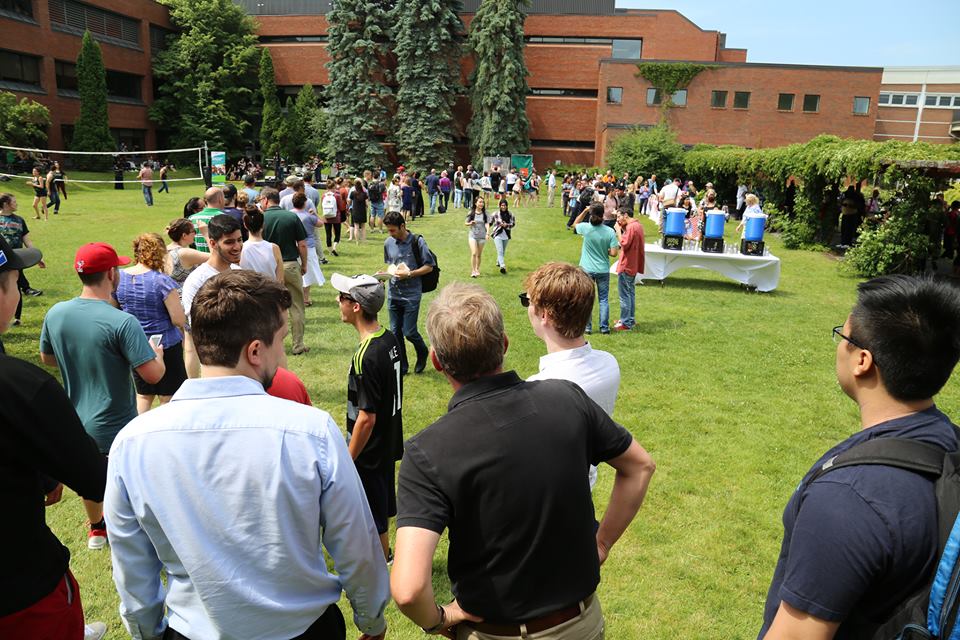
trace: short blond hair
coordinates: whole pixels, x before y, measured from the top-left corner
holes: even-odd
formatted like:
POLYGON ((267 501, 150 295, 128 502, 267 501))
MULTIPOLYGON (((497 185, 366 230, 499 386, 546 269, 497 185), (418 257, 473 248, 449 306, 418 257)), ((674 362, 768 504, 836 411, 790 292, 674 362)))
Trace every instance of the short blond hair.
POLYGON ((749 206, 759 204, 759 198, 755 194, 749 193, 745 195, 745 203, 749 206))
POLYGON ((458 382, 468 382, 499 368, 503 364, 505 331, 502 314, 494 298, 478 285, 465 283, 453 283, 443 288, 430 306, 427 318, 426 329, 433 349, 443 369, 458 382))
POLYGON ((592 312, 594 301, 594 282, 584 271, 575 265, 559 262, 548 262, 527 276, 524 285, 530 302, 539 311, 545 312, 560 335, 568 339, 577 338, 583 334, 592 312))

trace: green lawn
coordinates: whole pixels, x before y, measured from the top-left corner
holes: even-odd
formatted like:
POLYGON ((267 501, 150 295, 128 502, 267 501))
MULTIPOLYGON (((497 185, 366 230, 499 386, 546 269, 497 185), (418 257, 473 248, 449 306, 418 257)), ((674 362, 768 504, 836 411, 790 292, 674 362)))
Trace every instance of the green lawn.
MULTIPOLYGON (((835 383, 831 327, 843 322, 854 300, 857 279, 839 274, 835 258, 817 253, 786 251, 776 238, 768 238, 771 249, 784 260, 779 290, 768 294, 747 293, 738 285, 708 271, 679 271, 661 287, 652 282, 637 288, 638 326, 632 333, 592 337, 591 344, 614 354, 621 365, 622 381, 615 415, 652 454, 659 465, 644 507, 603 568, 600 592, 611 638, 753 638, 759 628, 763 602, 779 549, 782 508, 803 473, 825 449, 858 429, 857 410, 835 383)), ((137 188, 123 191, 74 184, 60 214, 47 222, 30 220, 31 194, 17 181, 0 185, 16 192, 36 245, 44 250, 48 269, 28 272, 33 286, 44 290, 44 296, 25 300, 24 324, 3 335, 9 353, 36 363, 41 319, 49 306, 80 291, 70 263, 78 244, 104 240, 129 254, 132 237, 145 230, 161 232, 168 221, 179 216, 187 197, 202 194, 202 187, 172 182, 172 194, 154 194, 156 206, 147 209, 137 188)), ((535 372, 544 347, 533 335, 518 297, 524 276, 546 260, 578 261, 580 241, 564 229, 559 212, 544 208, 518 210, 518 225, 508 252, 509 275, 495 273, 495 247, 487 246, 480 283, 501 303, 511 341, 505 364, 525 377, 535 372)), ((305 381, 315 403, 344 423, 347 370, 357 337, 351 328, 340 323, 332 289, 314 290, 314 306, 307 310, 307 356, 290 359, 292 369, 305 381)), ((47 510, 50 525, 73 553, 72 567, 81 585, 88 618, 110 623, 109 639, 126 637, 117 615, 118 600, 110 576, 110 553, 87 551, 83 511, 77 497, 68 491, 63 502, 47 510)), ((443 267, 441 284, 468 277, 471 265, 461 213, 456 210, 416 222, 412 229, 425 235, 443 267)), ((444 413, 451 391, 439 373, 429 372, 406 379, 405 426, 408 437, 444 413)), ((363 246, 346 245, 324 270, 325 274, 372 272, 382 265, 381 236, 374 234, 363 246)), ((391 638, 420 638, 422 633, 391 605, 387 611, 391 638)), ((960 397, 956 373, 939 400, 941 408, 954 417, 960 415, 960 397)), ((613 475, 603 468, 595 495, 598 509, 603 511, 613 475)), ((450 597, 443 556, 434 563, 440 597, 450 597)), ((613 279, 612 322, 617 318, 616 286, 613 279)))

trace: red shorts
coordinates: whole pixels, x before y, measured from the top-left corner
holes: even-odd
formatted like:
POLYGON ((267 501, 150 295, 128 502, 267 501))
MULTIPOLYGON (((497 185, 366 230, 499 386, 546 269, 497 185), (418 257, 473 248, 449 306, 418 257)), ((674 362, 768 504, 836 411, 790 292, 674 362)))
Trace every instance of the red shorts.
POLYGON ((28 638, 32 640, 84 640, 84 619, 78 584, 69 570, 53 592, 26 609, 0 617, 0 638, 28 638))

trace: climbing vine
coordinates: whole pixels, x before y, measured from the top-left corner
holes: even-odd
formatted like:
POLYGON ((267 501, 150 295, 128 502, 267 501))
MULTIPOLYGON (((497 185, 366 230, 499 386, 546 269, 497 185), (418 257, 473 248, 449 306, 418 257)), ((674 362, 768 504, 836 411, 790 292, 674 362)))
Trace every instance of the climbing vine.
POLYGON ((711 65, 699 63, 677 62, 642 62, 637 65, 638 70, 636 75, 645 78, 653 87, 659 91, 662 97, 661 106, 661 119, 665 119, 667 110, 673 106, 673 96, 675 92, 686 88, 693 79, 703 71, 718 68, 718 65, 711 65))

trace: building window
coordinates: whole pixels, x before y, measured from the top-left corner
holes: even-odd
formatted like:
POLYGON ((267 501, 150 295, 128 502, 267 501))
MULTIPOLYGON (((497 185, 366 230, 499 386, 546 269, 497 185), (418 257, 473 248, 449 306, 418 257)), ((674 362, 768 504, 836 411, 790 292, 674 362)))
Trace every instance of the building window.
POLYGON ((814 113, 819 112, 820 95, 810 94, 804 95, 803 104, 803 112, 814 113))
POLYGON ((661 104, 662 100, 661 92, 657 89, 652 87, 647 89, 646 98, 646 102, 648 106, 656 106, 661 104))
POLYGON ((573 37, 563 36, 527 36, 525 39, 527 43, 538 44, 580 44, 603 45, 611 45, 613 40, 608 38, 573 37))
POLYGON ((33 0, 0 0, 0 14, 9 14, 16 17, 33 19, 33 0))
POLYGON ((891 96, 891 105, 903 105, 905 96, 901 94, 895 94, 891 96))
POLYGON ((73 91, 78 91, 77 68, 76 64, 58 60, 55 62, 56 84, 58 91, 64 90, 73 91))
POLYGON ((778 110, 785 111, 793 111, 795 94, 789 93, 780 93, 778 100, 778 110))
POLYGON ((622 87, 617 87, 612 86, 608 87, 607 86, 606 101, 609 104, 621 104, 623 91, 622 87))
POLYGON ((612 57, 620 59, 634 59, 638 60, 641 58, 642 40, 636 39, 614 39, 612 42, 612 57))
POLYGON ((714 90, 711 94, 711 107, 716 108, 726 108, 727 96, 728 92, 724 91, 714 90))
POLYGON ((6 82, 41 87, 40 76, 40 58, 8 51, 0 50, 0 82, 6 82))
POLYGON ((883 105, 890 104, 891 100, 891 95, 886 93, 881 93, 879 97, 878 104, 883 105))
POLYGON ((912 95, 906 95, 904 103, 908 106, 916 106, 918 103, 918 95, 914 94, 912 95))
POLYGON ((142 96, 142 76, 135 75, 111 70, 106 70, 106 78, 107 92, 109 97, 136 100, 141 100, 142 96))
POLYGON ((559 148, 594 149, 595 144, 591 141, 567 140, 554 140, 532 139, 529 144, 533 148, 559 148))
POLYGON ((129 129, 111 128, 110 132, 116 142, 118 149, 122 143, 128 149, 132 151, 138 151, 145 148, 146 131, 141 129, 129 129))
POLYGON ((739 91, 734 94, 733 108, 738 109, 748 109, 749 107, 750 95, 752 94, 749 92, 739 92, 739 91))
POLYGON ((149 28, 151 57, 155 57, 159 52, 167 48, 167 37, 175 32, 153 24, 149 24, 149 28))
POLYGON ((681 89, 673 93, 671 101, 674 106, 686 106, 687 102, 687 89, 681 89))
POLYGON ((940 96, 939 98, 939 102, 938 106, 944 107, 948 107, 951 106, 951 97, 949 96, 940 96))
POLYGON ((534 96, 557 97, 579 97, 596 99, 598 96, 598 90, 575 89, 553 88, 530 88, 528 95, 534 96))
POLYGON ((51 24, 69 32, 81 35, 85 30, 90 31, 93 36, 110 41, 129 45, 140 46, 140 21, 73 0, 49 0, 49 7, 51 24))
POLYGON ((866 115, 869 113, 870 105, 870 97, 855 97, 853 103, 853 113, 859 115, 866 115))

